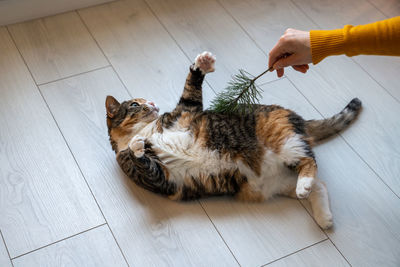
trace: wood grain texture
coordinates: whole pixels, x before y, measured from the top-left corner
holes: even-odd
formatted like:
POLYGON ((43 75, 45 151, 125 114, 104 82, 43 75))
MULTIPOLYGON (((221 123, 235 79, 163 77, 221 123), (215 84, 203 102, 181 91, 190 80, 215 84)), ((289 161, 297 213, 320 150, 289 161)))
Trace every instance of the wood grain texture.
MULTIPOLYGON (((209 76, 208 79, 212 88, 217 92, 225 88, 232 75, 238 73, 238 69, 244 69, 256 76, 267 69, 267 57, 255 44, 219 3, 214 0, 194 1, 196 0, 170 0, 164 1, 148 0, 146 1, 154 12, 188 56, 192 58, 200 51, 209 50, 217 56, 216 73, 209 76)), ((262 83, 276 79, 275 77, 266 75, 258 81, 262 83)))
POLYGON ((154 16, 145 3, 140 1, 119 1, 86 9, 80 10, 79 13, 126 86, 132 96, 150 99, 160 95, 158 104, 163 112, 173 109, 175 104, 181 93, 188 69, 191 62, 186 57, 154 16))
POLYGON ((127 93, 112 70, 107 68, 43 86, 40 87, 48 103, 98 201, 100 206, 130 265, 139 266, 236 266, 236 262, 198 202, 177 203, 142 189, 133 184, 128 178, 124 176, 118 165, 108 140, 106 125, 104 104, 106 95, 110 94, 119 99, 128 99, 127 93))
POLYGON ((0 30, 0 126, 0 227, 12 258, 19 255, 98 225, 104 221, 88 188, 50 113, 10 37, 7 31, 3 26, 0 30))
POLYGON ((0 233, 0 266, 5 267, 12 267, 11 261, 7 252, 7 250, 0 233))
POLYGON ((89 267, 106 266, 112 267, 117 266, 127 266, 127 265, 109 229, 106 225, 105 225, 92 229, 86 232, 59 242, 47 247, 38 250, 20 257, 13 260, 14 267, 20 267, 37 266, 44 267, 65 266, 78 267, 85 266, 89 267))
MULTIPOLYGON (((296 2, 305 13, 322 29, 329 29, 342 28, 345 24, 357 25, 366 24, 388 18, 375 8, 377 5, 371 5, 368 1, 362 0, 347 1, 345 0, 332 1, 326 0, 301 0, 296 2), (335 13, 335 16, 330 15, 335 13)), ((380 84, 387 90, 400 102, 400 92, 398 84, 398 75, 400 72, 400 57, 378 56, 357 56, 352 58, 380 84)), ((400 2, 396 1, 399 5, 398 9, 400 10, 400 2)), ((392 8, 396 11, 396 5, 392 8)), ((400 14, 398 11, 397 16, 400 14)))
POLYGON ((299 267, 311 267, 330 266, 334 266, 338 267, 342 266, 349 266, 349 265, 332 244, 329 240, 317 244, 296 253, 287 257, 272 263, 266 266, 273 267, 290 267, 294 266, 299 267))
MULTIPOLYGON (((218 0, 256 42, 258 46, 264 48, 266 53, 274 46, 287 28, 296 27, 297 29, 306 30, 310 27, 310 22, 306 15, 302 12, 289 0, 272 0, 268 1, 258 0, 218 0)), ((276 76, 274 72, 274 75, 270 74, 269 76, 276 76)))
POLYGON ((109 65, 107 61, 97 46, 75 11, 54 16, 9 26, 8 27, 29 68, 32 73, 37 84, 40 84, 109 65))
MULTIPOLYGON (((326 182, 328 189, 334 221, 334 228, 326 233, 353 266, 398 266, 400 262, 400 257, 397 249, 400 245, 400 210, 394 207, 400 206, 400 201, 376 175, 340 137, 336 137, 314 148, 318 165, 318 177, 326 182)), ((287 90, 292 87, 286 83, 290 82, 282 80, 280 84, 276 82, 264 86, 264 93, 272 103, 278 103, 291 108, 306 119, 320 118, 319 114, 305 102, 301 100, 299 93, 293 90, 287 90)), ((348 134, 363 131, 358 121, 344 132, 348 134)), ((339 112, 347 103, 345 98, 335 112, 339 112)), ((306 201, 302 202, 309 208, 306 201)), ((362 112, 366 112, 367 106, 362 112)))

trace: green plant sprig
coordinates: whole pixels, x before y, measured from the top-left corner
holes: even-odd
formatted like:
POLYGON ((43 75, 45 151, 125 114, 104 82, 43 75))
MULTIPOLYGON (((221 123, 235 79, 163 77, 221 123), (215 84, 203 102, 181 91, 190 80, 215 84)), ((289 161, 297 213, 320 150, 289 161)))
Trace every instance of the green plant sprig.
POLYGON ((224 91, 220 92, 212 102, 210 109, 216 112, 223 113, 239 113, 243 114, 247 111, 253 110, 255 104, 259 104, 259 100, 261 96, 262 89, 255 83, 257 79, 264 75, 266 73, 274 69, 271 67, 259 75, 255 77, 249 73, 242 69, 240 69, 238 74, 232 76, 232 80, 228 84, 224 91))

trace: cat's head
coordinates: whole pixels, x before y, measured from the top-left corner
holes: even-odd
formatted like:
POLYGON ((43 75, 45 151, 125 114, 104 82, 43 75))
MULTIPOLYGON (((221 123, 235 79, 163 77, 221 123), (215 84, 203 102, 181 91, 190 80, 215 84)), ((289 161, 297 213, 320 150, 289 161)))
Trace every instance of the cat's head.
POLYGON ((111 141, 118 142, 117 138, 122 138, 126 134, 131 134, 136 132, 158 118, 159 109, 154 103, 141 98, 137 98, 119 103, 115 98, 111 96, 107 96, 105 104, 107 113, 107 122, 108 130, 110 137, 111 141))

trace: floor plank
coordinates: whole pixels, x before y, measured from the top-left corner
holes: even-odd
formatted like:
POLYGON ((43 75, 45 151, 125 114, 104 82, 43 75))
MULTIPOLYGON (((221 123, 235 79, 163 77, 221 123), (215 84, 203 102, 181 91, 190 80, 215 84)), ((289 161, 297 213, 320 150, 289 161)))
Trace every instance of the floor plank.
POLYGON ((186 57, 158 21, 143 1, 119 1, 86 9, 80 10, 79 13, 126 86, 132 96, 151 99, 157 96, 161 96, 157 103, 163 112, 172 110, 182 90, 190 63, 186 57))
POLYGON ((399 16, 400 12, 400 1, 396 0, 368 0, 368 1, 382 12, 388 17, 392 17, 399 16))
POLYGON ((69 12, 62 14, 8 26, 11 33, 29 68, 32 73, 37 84, 40 84, 109 65, 107 61, 84 26, 76 12, 69 12))
MULTIPOLYGON (((277 42, 287 28, 296 28, 302 30, 307 30, 310 26, 310 22, 306 15, 302 12, 289 0, 272 0, 268 1, 258 0, 218 0, 256 42, 258 46, 264 49, 267 54, 277 42)), ((275 72, 274 74, 269 76, 275 76, 275 72)))
POLYGON ((6 29, 3 26, 0 30, 0 97, 0 214, 0 227, 12 258, 16 256, 100 224, 104 222, 95 202, 78 169, 54 121, 6 29))
POLYGON ((111 69, 104 69, 40 87, 48 103, 98 201, 100 206, 130 265, 135 266, 159 266, 163 265, 186 266, 233 266, 237 265, 234 259, 198 202, 177 203, 139 188, 127 179, 120 170, 108 141, 105 119, 104 101, 107 94, 113 95, 118 99, 128 99, 127 93, 111 69), (79 138, 75 137, 79 132, 79 138))
POLYGON ((13 260, 14 267, 39 266, 43 267, 64 266, 74 266, 78 267, 83 266, 91 266, 95 267, 100 266, 127 266, 127 265, 109 229, 106 225, 104 225, 99 227, 78 235, 59 242, 50 246, 43 248, 13 260))
MULTIPOLYGON (((176 44, 143 1, 119 1, 78 11, 117 72, 123 82, 133 97, 141 97, 155 101, 160 108, 161 112, 172 110, 181 93, 186 77, 188 69, 194 57, 189 60, 176 44)), ((209 104, 215 94, 206 83, 203 90, 204 103, 209 104)))
MULTIPOLYGON (((296 2, 300 7, 317 25, 323 29, 328 29, 341 28, 346 24, 357 25, 371 23, 380 20, 386 19, 386 17, 367 1, 363 0, 346 1, 346 0, 333 1, 325 0, 301 0, 296 2), (335 16, 331 16, 330 14, 335 14, 335 16)), ((400 57, 376 56, 358 56, 352 58, 358 63, 380 84, 387 90, 400 102, 400 91, 398 87, 398 73, 400 73, 400 57)))
MULTIPOLYGON (((400 210, 395 208, 400 205, 400 199, 393 194, 343 140, 342 138, 337 137, 317 147, 315 149, 319 170, 319 177, 326 182, 329 191, 334 221, 334 229, 327 232, 329 236, 350 263, 355 266, 397 266, 400 262, 400 257, 395 249, 400 246, 400 210)), ((319 114, 305 102, 293 91, 288 91, 286 84, 276 82, 264 86, 264 93, 272 103, 278 103, 291 108, 307 119, 320 118, 319 114)), ((359 122, 355 122, 345 133, 363 131, 359 126, 359 122)), ((347 103, 343 100, 342 107, 347 103)))
MULTIPOLYGON (((217 1, 213 0, 196 1, 190 0, 171 0, 165 1, 147 0, 151 8, 189 57, 192 58, 200 51, 209 50, 217 56, 216 73, 208 77, 211 87, 217 92, 222 90, 230 80, 232 75, 238 73, 238 69, 244 69, 256 76, 267 69, 267 59, 265 55, 254 43, 217 1)), ((258 83, 262 83, 276 79, 275 77, 266 75, 260 79, 258 83)))
POLYGON ((293 266, 302 267, 309 267, 332 266, 349 266, 349 265, 332 244, 329 240, 323 242, 315 245, 282 259, 272 263, 266 266, 273 267, 289 267, 293 266))
POLYGON ((0 233, 0 266, 5 267, 10 267, 12 266, 11 261, 8 254, 7 250, 0 233))

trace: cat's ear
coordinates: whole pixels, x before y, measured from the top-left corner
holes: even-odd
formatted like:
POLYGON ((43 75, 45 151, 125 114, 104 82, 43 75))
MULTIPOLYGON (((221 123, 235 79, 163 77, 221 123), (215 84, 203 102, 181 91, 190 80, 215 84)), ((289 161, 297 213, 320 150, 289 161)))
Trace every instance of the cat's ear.
POLYGON ((112 96, 107 96, 105 104, 107 112, 107 116, 110 118, 113 118, 118 111, 119 107, 120 107, 120 103, 112 96))

